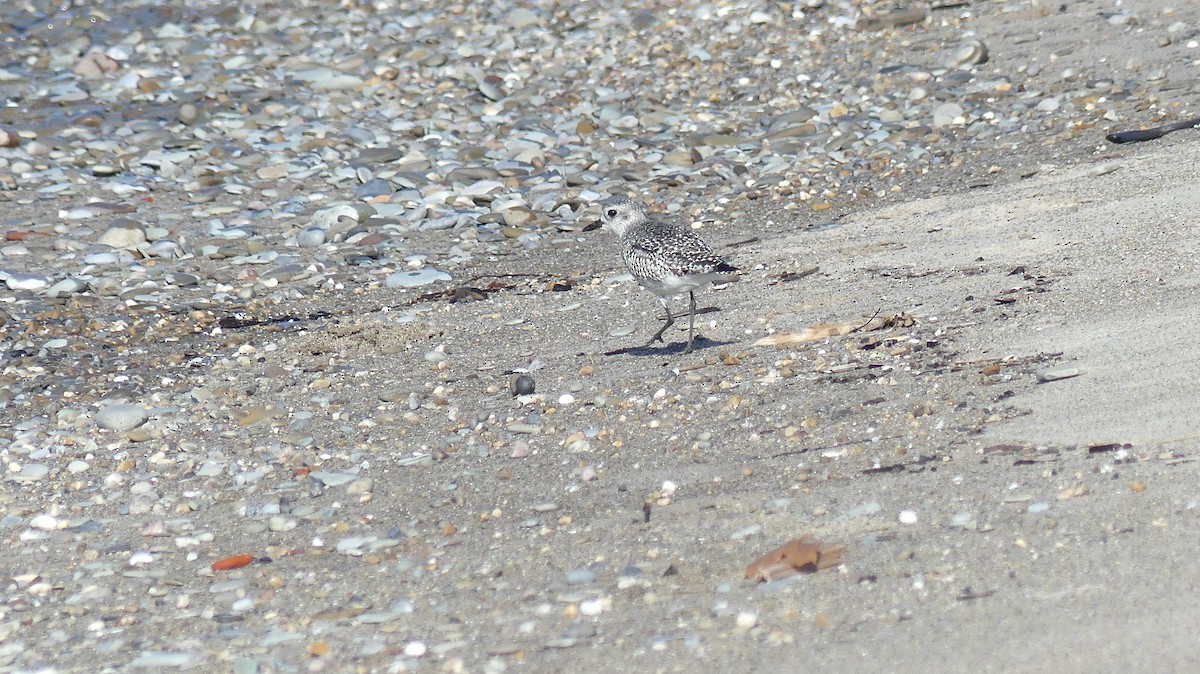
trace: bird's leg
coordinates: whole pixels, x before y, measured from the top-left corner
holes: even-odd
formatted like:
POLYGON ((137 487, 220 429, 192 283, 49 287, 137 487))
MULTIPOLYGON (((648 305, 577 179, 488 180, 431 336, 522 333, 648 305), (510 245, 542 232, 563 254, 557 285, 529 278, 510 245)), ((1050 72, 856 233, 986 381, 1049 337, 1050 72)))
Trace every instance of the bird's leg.
POLYGON ((665 308, 667 318, 664 324, 650 339, 645 345, 648 347, 656 341, 663 341, 662 336, 667 329, 673 324, 673 317, 668 300, 664 298, 660 300, 665 308))
POLYGON ((690 307, 689 318, 689 326, 688 341, 684 353, 690 353, 692 349, 694 328, 694 320, 696 312, 696 305, 693 291, 689 291, 689 303, 690 307))

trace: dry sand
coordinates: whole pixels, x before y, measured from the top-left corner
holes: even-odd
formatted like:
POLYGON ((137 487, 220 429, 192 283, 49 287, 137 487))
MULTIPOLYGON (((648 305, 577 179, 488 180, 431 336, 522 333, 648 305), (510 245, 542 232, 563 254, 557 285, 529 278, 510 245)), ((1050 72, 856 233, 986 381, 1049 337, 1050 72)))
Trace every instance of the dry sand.
MULTIPOLYGON (((796 651, 773 650, 753 656, 763 667, 787 659, 791 666, 839 671, 988 671, 1191 670, 1200 658, 1194 635, 1200 622, 1192 596, 1198 577, 1189 558, 1197 539, 1197 445, 1200 440, 1200 362, 1193 342, 1200 264, 1194 136, 1121 149, 1110 174, 1089 175, 1096 164, 1046 170, 1014 184, 855 214, 837 228, 770 241, 763 253, 819 262, 821 275, 797 282, 794 294, 764 297, 749 308, 722 296, 732 315, 780 315, 780 327, 845 319, 847 311, 909 312, 921 322, 940 321, 954 337, 961 363, 1011 359, 1021 364, 1000 369, 1011 380, 988 387, 1016 392, 1005 400, 1018 414, 986 424, 938 473, 853 479, 811 490, 817 501, 845 502, 846 492, 874 494, 887 513, 912 506, 922 518, 915 527, 894 526, 894 549, 869 562, 860 558, 837 591, 804 588, 777 600, 802 612, 836 610, 841 620, 796 651), (991 532, 947 529, 947 520, 959 509, 993 521, 991 532), (1037 367, 1078 368, 1081 376, 1034 384, 1037 367), (1002 444, 1033 446, 1023 466, 1009 454, 984 450, 1002 444), (1114 463, 1112 450, 1089 453, 1088 447, 1128 442, 1126 461, 1114 463), (1026 514, 1027 502, 1005 503, 1014 495, 1052 504, 1044 515, 1026 514), (868 571, 895 576, 877 586, 854 585, 854 576, 868 571), (878 623, 879 604, 891 604, 903 619, 884 627, 878 623), (1089 493, 1061 501, 1057 494, 1085 484, 1089 493), (990 595, 968 601, 962 587, 990 595), (995 302, 1013 287, 1014 304, 995 302), (910 587, 917 573, 924 574, 923 589, 910 587), (888 557, 916 552, 903 563, 888 557), (1034 293, 1029 277, 1045 281, 1034 293)), ((792 526, 821 532, 821 524, 801 515, 792 526)), ((812 386, 807 396, 828 396, 829 386, 812 386)), ((937 449, 917 440, 918 453, 937 449)))
MULTIPOLYGON (((477 262, 476 274, 533 274, 495 278, 505 287, 476 302, 418 301, 380 286, 309 298, 294 313, 331 312, 297 327, 260 324, 186 335, 179 341, 121 355, 131 374, 178 363, 189 387, 207 385, 239 409, 307 409, 322 395, 333 400, 307 432, 316 439, 268 477, 273 488, 294 487, 291 470, 325 461, 347 471, 355 452, 369 456, 374 498, 362 504, 338 491, 290 489, 288 498, 331 511, 290 531, 264 532, 237 509, 258 495, 230 496, 177 466, 202 459, 181 456, 146 469, 167 497, 219 494, 188 518, 213 537, 196 558, 159 554, 164 599, 104 611, 127 644, 102 658, 117 670, 143 650, 189 647, 209 654, 208 671, 226 671, 241 656, 282 663, 277 671, 379 671, 412 640, 460 642, 414 666, 519 671, 1192 671, 1200 664, 1196 594, 1200 507, 1200 364, 1193 336, 1200 273, 1199 131, 1182 131, 1149 143, 1110 147, 1097 126, 1093 140, 998 148, 931 175, 897 178, 904 191, 834 219, 777 200, 737 201, 703 234, 746 270, 740 282, 702 293, 704 348, 683 357, 679 329, 668 332, 673 346, 602 356, 653 333, 657 303, 631 283, 600 283, 620 272, 615 241, 605 232, 588 232, 579 245, 477 262), (754 558, 803 533, 846 548, 842 566, 778 583, 755 586, 741 572, 754 558), (275 560, 235 572, 259 606, 228 628, 216 619, 228 606, 209 607, 211 558, 248 550, 275 560), (865 325, 851 334, 776 348, 756 341, 826 323, 865 325), (330 552, 342 537, 383 534, 393 527, 398 543, 375 558, 330 552), (507 371, 535 362, 539 400, 517 400, 507 391, 507 371), (210 364, 246 345, 270 344, 244 368, 213 374, 210 364), (379 307, 413 303, 433 311, 401 326, 379 307), (354 621, 404 600, 413 610, 380 626, 354 621), (173 596, 191 593, 204 619, 173 620, 173 596), (359 658, 353 649, 371 639, 392 649, 359 658), (267 633, 302 633, 302 640, 262 644, 267 633), (1077 375, 1039 384, 1037 372, 1050 370, 1077 375), (411 423, 403 417, 409 391, 420 397, 411 423), (566 583, 581 568, 595 574, 593 582, 566 583), (415 451, 430 455, 423 466, 400 462, 415 451), (421 357, 441 345, 445 367, 421 357), (610 330, 627 322, 638 332, 616 338, 610 330), (570 292, 543 292, 548 281, 565 282, 570 292), (312 659, 314 643, 333 653, 312 659), (188 370, 195 354, 214 356, 188 370)), ((1154 47, 1123 39, 1115 54, 1071 31, 1116 3, 1090 2, 1076 12, 987 13, 975 26, 1002 67, 1015 67, 1029 51, 1068 50, 1063 62, 1109 61, 1114 78, 1128 74, 1118 65, 1154 47)), ((170 431, 254 462, 259 446, 287 440, 286 418, 238 427, 228 418, 170 431)), ((140 550, 144 523, 97 505, 104 538, 140 550)), ((39 548, 22 561, 62 570, 82 563, 72 544, 39 548)), ((52 629, 83 631, 86 621, 50 603, 35 608, 52 629)), ((155 449, 121 440, 120 450, 142 461, 155 449)), ((1171 75, 1187 82, 1195 64, 1171 63, 1171 75)), ((77 653, 62 671, 90 671, 77 653)))

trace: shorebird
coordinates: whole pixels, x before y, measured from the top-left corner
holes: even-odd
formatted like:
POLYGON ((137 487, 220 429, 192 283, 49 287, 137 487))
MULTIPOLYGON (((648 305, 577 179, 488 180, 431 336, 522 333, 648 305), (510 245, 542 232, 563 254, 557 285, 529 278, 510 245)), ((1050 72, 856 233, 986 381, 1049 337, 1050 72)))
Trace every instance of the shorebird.
POLYGON ((622 257, 628 270, 641 286, 657 296, 666 310, 666 321, 644 346, 661 340, 664 333, 674 322, 669 300, 687 293, 689 300, 689 319, 688 340, 684 353, 691 353, 694 337, 694 321, 696 312, 695 291, 704 285, 729 281, 738 270, 716 254, 700 236, 689 229, 650 218, 646 204, 622 197, 612 197, 601 202, 603 225, 619 237, 622 257))

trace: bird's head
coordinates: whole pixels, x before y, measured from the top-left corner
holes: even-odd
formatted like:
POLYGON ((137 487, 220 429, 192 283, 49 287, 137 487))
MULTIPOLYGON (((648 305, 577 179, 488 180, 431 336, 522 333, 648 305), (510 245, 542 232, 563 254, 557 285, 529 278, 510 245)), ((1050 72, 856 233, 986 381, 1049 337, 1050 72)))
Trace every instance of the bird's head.
POLYGON ((605 228, 622 237, 631 226, 636 225, 646 220, 648 216, 648 209, 645 204, 625 197, 613 197, 600 202, 601 209, 601 222, 605 228))

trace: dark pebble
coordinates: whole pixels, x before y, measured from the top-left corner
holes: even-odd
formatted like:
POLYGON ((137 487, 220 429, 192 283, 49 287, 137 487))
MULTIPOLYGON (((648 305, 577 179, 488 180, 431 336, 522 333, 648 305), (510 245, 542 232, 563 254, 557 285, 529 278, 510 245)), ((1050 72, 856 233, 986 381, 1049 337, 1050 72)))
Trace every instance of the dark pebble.
POLYGON ((510 388, 514 396, 534 394, 535 389, 535 382, 532 376, 525 374, 521 374, 510 379, 510 388))

